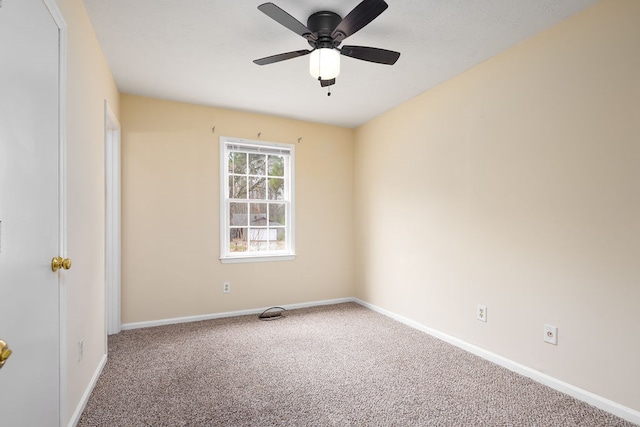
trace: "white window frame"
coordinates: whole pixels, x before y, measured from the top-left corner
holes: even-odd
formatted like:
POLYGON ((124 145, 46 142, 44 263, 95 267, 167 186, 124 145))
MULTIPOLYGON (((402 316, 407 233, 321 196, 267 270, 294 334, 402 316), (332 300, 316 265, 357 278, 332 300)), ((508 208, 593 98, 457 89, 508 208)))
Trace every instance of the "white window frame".
POLYGON ((294 198, 295 192, 295 145, 289 144, 251 140, 220 136, 220 143, 220 262, 225 263, 256 262, 291 260, 295 259, 295 202, 294 198), (229 194, 228 147, 236 145, 244 146, 253 149, 259 154, 261 147, 267 152, 277 149, 289 152, 289 161, 285 166, 285 197, 287 210, 285 228, 287 247, 286 251, 260 252, 231 252, 229 246, 230 225, 229 208, 231 201, 229 194))

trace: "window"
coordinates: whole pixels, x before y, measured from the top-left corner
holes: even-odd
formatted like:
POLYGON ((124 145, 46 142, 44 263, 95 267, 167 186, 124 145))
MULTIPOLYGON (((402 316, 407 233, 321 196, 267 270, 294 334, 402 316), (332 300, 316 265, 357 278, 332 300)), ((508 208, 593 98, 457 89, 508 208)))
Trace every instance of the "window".
POLYGON ((221 137, 221 262, 263 261, 285 259, 294 259, 294 207, 293 203, 294 145, 243 140, 221 137))

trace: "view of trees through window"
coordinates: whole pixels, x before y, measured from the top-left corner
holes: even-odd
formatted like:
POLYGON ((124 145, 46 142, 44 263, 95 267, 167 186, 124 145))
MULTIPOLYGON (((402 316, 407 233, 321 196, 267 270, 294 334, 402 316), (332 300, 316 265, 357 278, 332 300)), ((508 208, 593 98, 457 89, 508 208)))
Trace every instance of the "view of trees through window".
POLYGON ((238 150, 228 150, 229 252, 262 252, 281 251, 286 249, 286 225, 287 217, 285 169, 286 157, 281 155, 255 153, 238 150))

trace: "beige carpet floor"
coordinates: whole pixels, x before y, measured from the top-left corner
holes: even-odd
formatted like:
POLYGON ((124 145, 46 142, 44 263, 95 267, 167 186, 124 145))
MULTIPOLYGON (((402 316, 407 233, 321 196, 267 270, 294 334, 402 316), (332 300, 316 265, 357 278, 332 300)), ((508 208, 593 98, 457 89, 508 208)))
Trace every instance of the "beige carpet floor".
POLYGON ((282 320, 260 321, 254 315, 126 331, 109 338, 109 359, 80 420, 79 426, 458 426, 632 426, 632 424, 356 304, 350 303, 289 311, 282 320))

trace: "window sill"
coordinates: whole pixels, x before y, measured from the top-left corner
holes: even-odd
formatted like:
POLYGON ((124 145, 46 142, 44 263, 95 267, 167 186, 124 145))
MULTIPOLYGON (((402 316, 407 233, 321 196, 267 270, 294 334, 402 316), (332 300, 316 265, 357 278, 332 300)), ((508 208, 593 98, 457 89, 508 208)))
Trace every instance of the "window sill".
POLYGON ((286 261, 295 260, 296 254, 287 254, 285 255, 267 255, 247 256, 227 257, 223 257, 219 258, 222 264, 241 263, 264 262, 281 261, 286 261))

